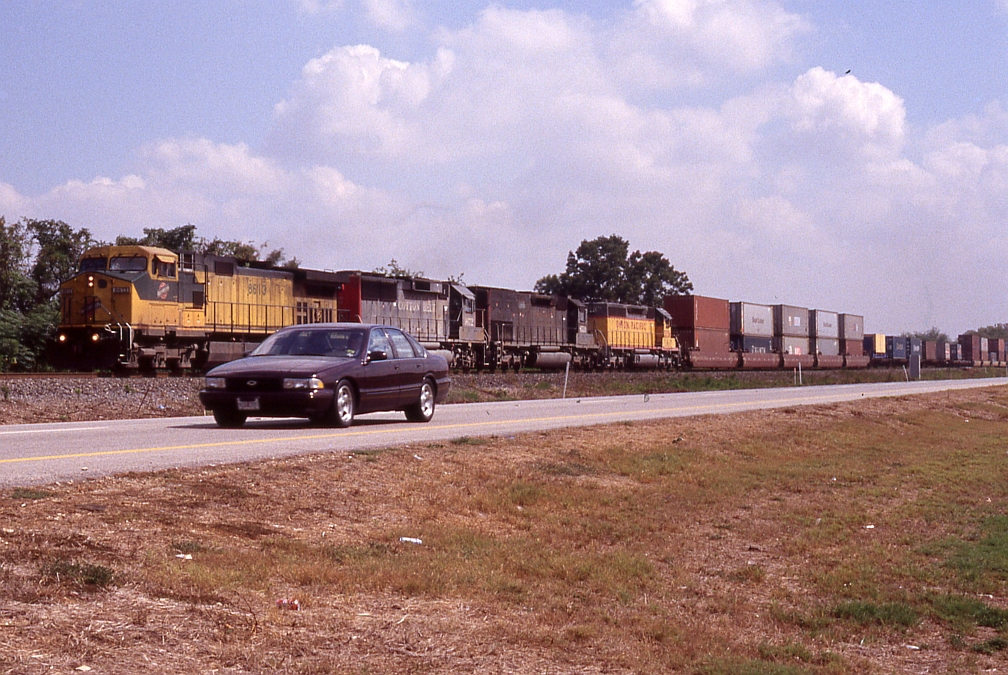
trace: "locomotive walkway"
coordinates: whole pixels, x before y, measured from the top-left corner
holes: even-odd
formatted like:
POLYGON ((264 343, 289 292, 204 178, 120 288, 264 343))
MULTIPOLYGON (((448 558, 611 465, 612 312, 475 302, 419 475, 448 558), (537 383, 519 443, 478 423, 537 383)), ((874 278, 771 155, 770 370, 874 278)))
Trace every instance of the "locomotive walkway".
POLYGON ((897 383, 879 383, 608 397, 458 404, 439 407, 431 424, 409 424, 401 413, 383 413, 361 416, 350 429, 314 428, 302 420, 252 419, 241 429, 219 429, 210 417, 195 417, 73 423, 0 426, 0 488, 43 484, 130 471, 145 471, 247 461, 318 452, 351 452, 375 447, 443 441, 466 436, 510 435, 522 432, 640 420, 729 413, 772 408, 829 404, 866 398, 902 396, 965 389, 1008 385, 1008 378, 995 378, 897 383))

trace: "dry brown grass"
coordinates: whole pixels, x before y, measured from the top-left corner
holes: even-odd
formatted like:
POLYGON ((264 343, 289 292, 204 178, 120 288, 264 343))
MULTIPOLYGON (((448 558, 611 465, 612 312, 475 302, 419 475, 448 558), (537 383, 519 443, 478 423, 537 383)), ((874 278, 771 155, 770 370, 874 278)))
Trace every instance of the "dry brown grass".
POLYGON ((667 672, 710 673, 980 672, 1006 663, 1008 554, 1008 390, 993 389, 801 409, 557 431, 267 462, 126 476, 6 492, 0 502, 0 672, 67 671, 84 664, 99 672, 166 671, 345 672, 667 672), (301 611, 277 609, 278 598, 296 598, 301 611))

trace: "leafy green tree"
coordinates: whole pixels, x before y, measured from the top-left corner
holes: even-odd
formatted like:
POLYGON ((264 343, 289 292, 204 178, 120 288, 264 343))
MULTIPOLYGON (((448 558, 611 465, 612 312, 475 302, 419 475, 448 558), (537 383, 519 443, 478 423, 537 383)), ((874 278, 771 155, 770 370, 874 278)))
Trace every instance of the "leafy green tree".
POLYGON ((985 326, 980 328, 975 331, 970 331, 980 335, 981 337, 1003 339, 1008 339, 1008 324, 1004 323, 998 323, 989 326, 985 326))
POLYGON ((544 276, 534 285, 537 292, 572 296, 587 301, 605 301, 635 304, 657 305, 665 296, 691 292, 693 287, 686 274, 676 270, 662 253, 655 251, 630 253, 628 241, 615 234, 608 237, 600 236, 593 240, 583 240, 576 251, 569 251, 565 273, 544 276))
POLYGON ((421 270, 411 270, 400 265, 393 257, 387 266, 381 266, 374 269, 373 272, 379 274, 389 277, 406 278, 423 278, 425 273, 421 270))
POLYGON ((116 245, 139 245, 165 248, 176 252, 181 251, 191 251, 196 249, 196 240, 195 236, 196 225, 188 224, 173 229, 151 228, 143 228, 144 235, 141 239, 120 235, 116 240, 116 245))
POLYGON ((938 328, 934 326, 925 331, 921 331, 904 333, 902 337, 913 337, 921 339, 923 341, 937 341, 950 342, 952 341, 949 336, 938 328))
POLYGON ((25 229, 30 234, 35 246, 34 262, 31 267, 31 277, 37 285, 36 302, 40 304, 47 302, 55 296, 61 283, 75 274, 81 254, 96 243, 86 227, 76 231, 63 221, 27 219, 23 221, 25 229))
POLYGON ((21 222, 7 225, 4 217, 0 215, 0 310, 26 311, 32 307, 37 290, 36 284, 29 275, 31 242, 29 233, 21 222))

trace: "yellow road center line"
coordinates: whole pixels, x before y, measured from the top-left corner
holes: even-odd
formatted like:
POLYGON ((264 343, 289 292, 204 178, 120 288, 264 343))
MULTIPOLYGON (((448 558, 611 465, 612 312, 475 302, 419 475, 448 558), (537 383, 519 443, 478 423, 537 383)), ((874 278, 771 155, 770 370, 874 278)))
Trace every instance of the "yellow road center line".
MULTIPOLYGON (((301 441, 380 435, 398 432, 400 428, 385 428, 372 430, 347 431, 301 436, 288 436, 142 448, 71 453, 0 459, 0 464, 6 464, 149 453, 204 449, 233 446, 249 446, 280 442, 301 441)), ((483 428, 518 423, 535 423, 607 418, 625 415, 626 411, 603 412, 518 419, 497 420, 422 427, 433 431, 459 429, 483 428)), ((631 413, 657 416, 667 413, 682 413, 692 411, 708 411, 735 408, 749 408, 752 404, 748 402, 723 403, 644 409, 631 413)), ((838 395, 818 395, 771 400, 764 403, 778 406, 834 402, 838 395)))

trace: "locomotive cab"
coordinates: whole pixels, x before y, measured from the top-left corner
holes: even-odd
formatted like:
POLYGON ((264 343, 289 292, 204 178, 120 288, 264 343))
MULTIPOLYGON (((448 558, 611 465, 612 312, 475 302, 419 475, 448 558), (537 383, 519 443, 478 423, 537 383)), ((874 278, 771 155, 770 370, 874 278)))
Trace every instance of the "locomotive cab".
POLYGON ((103 246, 90 249, 82 256, 77 274, 62 284, 60 290, 61 322, 57 336, 57 364, 73 368, 85 363, 95 368, 108 369, 130 358, 130 351, 139 329, 164 335, 166 326, 174 327, 178 320, 178 255, 165 249, 141 246, 103 246))

